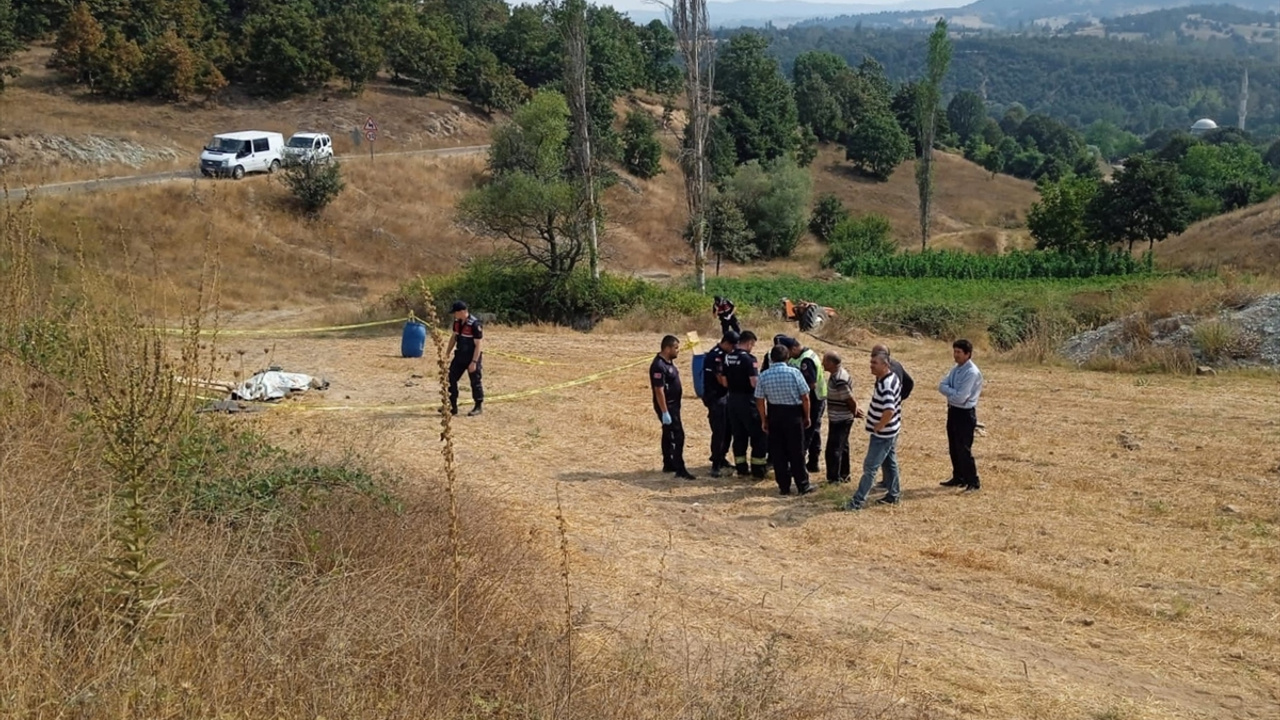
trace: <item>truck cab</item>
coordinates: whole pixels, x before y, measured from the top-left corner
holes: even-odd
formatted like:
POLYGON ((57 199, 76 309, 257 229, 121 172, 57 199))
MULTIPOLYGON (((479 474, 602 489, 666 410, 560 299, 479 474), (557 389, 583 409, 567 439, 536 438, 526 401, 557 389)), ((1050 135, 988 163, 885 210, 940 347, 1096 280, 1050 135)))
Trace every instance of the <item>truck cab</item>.
POLYGON ((200 169, 203 176, 227 177, 239 180, 247 173, 254 172, 275 173, 283 163, 284 140, 280 133, 260 131, 241 131, 215 135, 202 152, 200 158, 200 169))
POLYGON ((291 136, 285 145, 285 159, 290 162, 327 162, 333 158, 332 140, 328 134, 309 132, 299 132, 291 136))

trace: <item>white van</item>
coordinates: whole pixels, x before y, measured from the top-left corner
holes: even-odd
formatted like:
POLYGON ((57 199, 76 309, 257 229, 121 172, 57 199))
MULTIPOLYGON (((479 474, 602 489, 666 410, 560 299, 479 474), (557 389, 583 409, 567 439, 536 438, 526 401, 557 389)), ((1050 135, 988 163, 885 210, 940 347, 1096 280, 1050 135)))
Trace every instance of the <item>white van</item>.
POLYGON ((291 136, 285 146, 285 159, 290 162, 327 162, 333 158, 333 150, 331 138, 326 133, 300 132, 291 136))
POLYGON ((262 172, 275 173, 280 167, 283 160, 284 140, 282 134, 262 131, 244 131, 215 135, 200 157, 200 171, 205 176, 231 177, 238 180, 249 172, 262 172))

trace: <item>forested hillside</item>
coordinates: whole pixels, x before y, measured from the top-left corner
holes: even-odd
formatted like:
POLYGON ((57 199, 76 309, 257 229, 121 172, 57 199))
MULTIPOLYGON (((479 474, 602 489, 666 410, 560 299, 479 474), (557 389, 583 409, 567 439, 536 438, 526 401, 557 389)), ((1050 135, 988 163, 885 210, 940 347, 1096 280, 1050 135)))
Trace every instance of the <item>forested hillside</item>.
MULTIPOLYGON (((1272 51, 1272 61, 1213 57, 1182 47, 1118 41, 1094 37, 994 37, 956 37, 953 64, 943 89, 950 92, 968 89, 981 92, 988 102, 1001 107, 1018 102, 1034 112, 1044 112, 1077 127, 1102 119, 1141 135, 1168 127, 1187 127, 1199 117, 1212 117, 1222 124, 1235 124, 1243 69, 1248 68, 1250 77, 1249 130, 1264 137, 1280 135, 1280 66, 1272 51)), ((811 50, 833 51, 855 66, 868 56, 882 64, 889 79, 900 82, 921 75, 928 36, 915 32, 804 27, 770 31, 771 49, 788 73, 798 55, 811 50)))

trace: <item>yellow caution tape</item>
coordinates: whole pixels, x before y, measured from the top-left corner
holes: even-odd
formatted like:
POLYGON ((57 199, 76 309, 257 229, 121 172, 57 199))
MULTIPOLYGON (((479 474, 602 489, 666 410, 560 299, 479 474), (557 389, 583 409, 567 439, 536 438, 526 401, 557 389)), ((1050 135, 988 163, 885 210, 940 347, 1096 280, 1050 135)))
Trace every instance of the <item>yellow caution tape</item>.
MULTIPOLYGON (((417 318, 399 318, 394 319, 347 325, 310 328, 288 329, 225 330, 214 329, 205 331, 210 335, 245 336, 273 336, 286 335, 317 334, 329 332, 336 332, 401 323, 417 318)), ((187 328, 154 328, 158 331, 171 334, 182 334, 187 332, 187 328)))
MULTIPOLYGON (((543 387, 501 395, 484 397, 485 403, 514 401, 554 391, 592 383, 605 377, 637 366, 649 361, 651 357, 647 355, 623 365, 579 378, 543 387)), ((271 407, 300 412, 345 412, 352 411, 375 412, 424 412, 440 410, 441 404, 433 403, 402 405, 329 406, 281 405, 275 405, 271 407)))

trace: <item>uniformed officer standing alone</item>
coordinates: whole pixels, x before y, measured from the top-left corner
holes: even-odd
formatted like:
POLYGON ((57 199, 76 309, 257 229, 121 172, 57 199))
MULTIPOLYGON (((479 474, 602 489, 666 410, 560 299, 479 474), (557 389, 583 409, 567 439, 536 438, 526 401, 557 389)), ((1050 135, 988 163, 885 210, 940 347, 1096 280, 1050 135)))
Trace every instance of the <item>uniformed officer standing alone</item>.
POLYGON ((751 354, 757 338, 750 330, 741 333, 736 349, 723 358, 723 375, 728 392, 727 405, 732 435, 732 448, 737 475, 744 476, 749 473, 758 480, 767 476, 768 439, 763 431, 754 393, 759 373, 757 359, 751 354), (748 444, 750 444, 750 467, 748 471, 748 444))
POLYGON ((683 456, 685 436, 680 415, 682 395, 682 386, 678 369, 674 363, 679 354, 680 342, 675 336, 667 335, 662 339, 660 351, 655 357, 650 367, 649 372, 653 396, 654 409, 662 424, 661 446, 664 472, 673 472, 678 479, 696 479, 688 472, 683 456))
POLYGON ((458 411, 459 381, 463 373, 467 373, 475 406, 467 415, 474 416, 481 415, 484 396, 482 380, 482 346, 483 333, 482 322, 476 317, 470 314, 466 302, 458 301, 451 306, 454 317, 453 333, 445 354, 454 353, 448 372, 451 414, 456 415, 458 411))

